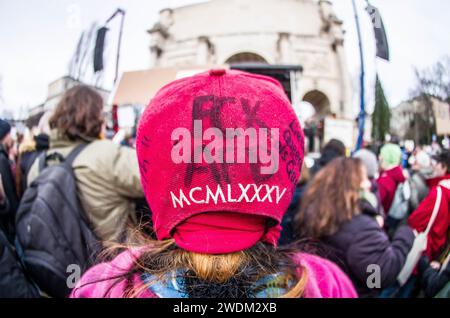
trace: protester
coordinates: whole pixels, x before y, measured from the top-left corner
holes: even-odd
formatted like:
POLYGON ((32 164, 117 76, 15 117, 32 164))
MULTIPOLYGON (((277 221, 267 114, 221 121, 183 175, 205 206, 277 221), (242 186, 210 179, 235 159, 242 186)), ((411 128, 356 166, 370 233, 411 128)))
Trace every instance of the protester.
POLYGON ((386 214, 389 212, 392 202, 393 202, 398 185, 405 182, 406 178, 400 165, 402 157, 402 152, 399 146, 394 144, 386 144, 381 148, 380 153, 380 158, 381 174, 377 181, 381 200, 383 208, 386 214))
POLYGON ((13 245, 10 242, 1 228, 0 229, 0 298, 32 298, 39 297, 39 293, 29 280, 26 275, 15 252, 13 245))
MULTIPOLYGON (((19 259, 11 242, 11 239, 7 237, 7 236, 1 223, 0 226, 0 298, 32 298, 40 296, 37 291, 28 279, 20 263, 19 259)), ((0 215, 3 215, 9 212, 9 202, 7 198, 2 184, 0 182, 0 215)))
POLYGON ((320 159, 316 160, 314 165, 311 169, 311 174, 314 175, 321 169, 334 159, 338 157, 346 157, 346 148, 342 141, 336 139, 332 139, 322 148, 320 159))
POLYGON ((47 111, 42 116, 39 121, 37 128, 34 130, 30 131, 30 135, 19 145, 19 155, 16 172, 16 181, 17 193, 21 196, 27 188, 28 174, 33 164, 41 153, 49 149, 49 138, 51 131, 49 124, 49 121, 53 113, 52 111, 47 111))
POLYGON ((388 287, 395 282, 398 274, 402 268, 415 237, 412 229, 407 226, 400 227, 391 243, 383 230, 383 218, 375 211, 376 197, 370 192, 371 184, 367 176, 366 168, 359 159, 349 158, 337 158, 319 172, 310 183, 302 201, 301 208, 296 220, 299 237, 317 239, 326 244, 330 247, 330 259, 335 260, 351 278, 361 297, 376 297, 382 289, 388 287), (367 284, 370 266, 379 266, 380 280, 380 285, 372 289, 367 284))
MULTIPOLYGON (((87 272, 73 291, 72 297, 242 297, 355 297, 356 293, 349 279, 331 262, 295 249, 277 249, 276 245, 280 234, 280 222, 292 198, 303 160, 304 137, 296 116, 280 84, 271 78, 235 71, 213 70, 206 73, 172 82, 157 93, 141 118, 137 136, 137 149, 144 192, 153 212, 154 227, 159 241, 148 241, 138 247, 128 249, 111 262, 98 265, 87 272), (269 169, 268 174, 262 174, 265 165, 260 162, 222 163, 218 160, 211 163, 198 159, 192 163, 192 149, 201 149, 196 155, 211 159, 210 143, 202 142, 202 132, 214 139, 215 151, 222 156, 226 153, 233 157, 230 148, 224 145, 223 131, 254 128, 263 142, 278 143, 282 153, 278 159, 274 158, 277 169, 269 169), (264 134, 260 129, 269 127, 272 133, 264 134), (200 121, 203 130, 195 129, 200 121), (272 129, 279 131, 279 140, 272 129)), ((249 147, 255 147, 255 143, 249 141, 249 147)))
POLYGON ((444 289, 450 282, 450 263, 445 264, 433 263, 430 264, 428 258, 425 256, 420 259, 419 265, 419 270, 421 274, 421 283, 425 296, 429 298, 437 296, 438 294, 442 292, 442 298, 450 298, 450 287, 447 287, 445 291, 444 289), (441 266, 444 266, 441 271, 441 266))
POLYGON ((377 199, 377 203, 375 207, 379 215, 384 216, 384 211, 381 202, 381 198, 379 193, 377 180, 379 176, 379 164, 376 156, 371 150, 367 149, 361 149, 354 153, 353 157, 361 160, 365 167, 367 172, 368 177, 371 183, 371 192, 375 195, 377 199))
POLYGON ((14 141, 11 135, 11 127, 9 123, 0 119, 0 175, 6 198, 8 201, 8 207, 0 213, 0 222, 10 242, 13 243, 15 234, 14 225, 15 216, 18 205, 18 199, 15 187, 15 183, 12 164, 9 158, 10 150, 14 145, 14 141))
MULTIPOLYGON (((88 218, 92 225, 95 233, 105 244, 112 242, 125 241, 127 236, 127 226, 130 221, 133 225, 137 222, 134 213, 134 199, 143 197, 143 193, 139 178, 139 170, 135 151, 118 145, 109 140, 100 139, 104 122, 103 117, 103 101, 100 95, 92 89, 86 86, 76 86, 65 93, 49 121, 51 130, 50 137, 50 148, 47 154, 58 153, 65 157, 78 145, 82 143, 88 143, 87 147, 78 155, 73 164, 80 200, 88 218)), ((39 175, 39 160, 35 161, 28 174, 28 185, 39 175)))
POLYGON ((434 174, 434 178, 428 180, 427 182, 430 188, 430 192, 427 196, 409 218, 408 223, 419 232, 423 232, 427 227, 437 200, 437 186, 441 187, 442 191, 442 195, 437 216, 429 233, 428 238, 426 254, 430 260, 436 260, 443 251, 448 238, 450 223, 450 211, 449 207, 450 203, 450 151, 446 150, 433 158, 435 162, 433 166, 434 174))
POLYGON ((300 179, 295 189, 294 195, 285 215, 284 216, 281 224, 282 230, 280 237, 279 244, 282 245, 286 245, 294 242, 296 237, 294 225, 294 220, 299 208, 301 200, 303 194, 306 189, 307 185, 311 178, 309 170, 304 161, 303 164, 300 179))
POLYGON ((412 173, 409 181, 411 190, 410 206, 411 212, 417 209, 419 205, 425 198, 429 192, 429 188, 427 184, 427 180, 432 178, 433 174, 433 169, 431 165, 431 159, 429 155, 424 151, 422 147, 417 147, 414 152, 414 156, 411 157, 409 161, 411 166, 412 173))
POLYGON ((49 136, 45 134, 41 134, 32 137, 32 140, 26 140, 20 145, 19 150, 19 155, 16 172, 16 181, 17 193, 21 196, 27 187, 27 179, 28 173, 36 159, 38 158, 41 153, 49 149, 49 136))
POLYGON ((134 143, 134 138, 131 132, 126 130, 124 138, 120 143, 122 146, 127 147, 133 148, 135 146, 134 143))

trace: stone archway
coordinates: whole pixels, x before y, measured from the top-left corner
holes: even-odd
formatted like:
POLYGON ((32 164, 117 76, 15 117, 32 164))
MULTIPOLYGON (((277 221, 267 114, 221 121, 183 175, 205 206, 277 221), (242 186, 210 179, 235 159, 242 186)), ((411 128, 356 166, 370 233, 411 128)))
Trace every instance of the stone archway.
POLYGON ((323 145, 324 137, 324 121, 327 116, 332 115, 330 105, 330 101, 328 97, 322 92, 318 90, 313 90, 306 93, 301 101, 308 103, 314 107, 315 114, 308 119, 305 123, 304 133, 308 140, 308 147, 310 152, 319 152, 323 145))
POLYGON ((303 98, 302 101, 310 103, 314 108, 316 112, 317 113, 313 116, 319 119, 331 114, 330 104, 330 100, 329 99, 324 93, 318 90, 313 90, 306 93, 303 98))
POLYGON ((225 64, 231 65, 234 64, 242 64, 246 63, 255 64, 268 64, 268 63, 265 58, 255 53, 249 52, 242 52, 233 55, 226 60, 225 64))

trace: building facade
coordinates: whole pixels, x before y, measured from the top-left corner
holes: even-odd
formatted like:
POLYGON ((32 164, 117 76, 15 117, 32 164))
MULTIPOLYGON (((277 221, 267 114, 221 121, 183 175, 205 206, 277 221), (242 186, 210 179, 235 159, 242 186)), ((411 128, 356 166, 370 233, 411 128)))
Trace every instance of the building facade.
MULTIPOLYGON (((47 112, 51 112, 55 109, 65 92, 75 86, 80 85, 85 84, 69 76, 64 76, 52 82, 48 85, 48 91, 46 100, 43 103, 29 109, 29 117, 27 121, 27 126, 31 128, 38 125, 39 121, 43 115, 47 112)), ((107 101, 109 97, 110 92, 101 88, 90 86, 101 95, 105 103, 105 107, 107 107, 107 101)))
POLYGON ((446 102, 434 97, 417 97, 411 100, 403 102, 391 110, 391 133, 397 136, 402 140, 414 140, 418 144, 430 144, 432 140, 432 135, 443 136, 448 136, 450 133, 450 105, 446 102))
POLYGON ((148 31, 151 36, 151 67, 167 67, 193 65, 256 63, 278 65, 301 65, 304 71, 298 84, 297 98, 293 101, 294 107, 300 107, 300 101, 308 102, 314 106, 317 118, 332 115, 349 119, 353 118, 352 91, 344 51, 344 33, 341 20, 336 17, 330 1, 319 0, 211 0, 206 2, 173 9, 165 9, 160 12, 159 21, 148 31))

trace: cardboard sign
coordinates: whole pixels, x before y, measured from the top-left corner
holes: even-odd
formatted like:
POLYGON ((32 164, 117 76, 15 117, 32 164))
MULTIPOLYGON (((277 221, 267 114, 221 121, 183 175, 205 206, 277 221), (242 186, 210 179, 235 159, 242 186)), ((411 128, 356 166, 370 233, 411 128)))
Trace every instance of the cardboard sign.
POLYGON ((450 104, 436 100, 436 101, 433 102, 433 108, 436 124, 437 135, 450 135, 450 104))
POLYGON ((346 147, 350 149, 354 147, 357 134, 355 121, 344 119, 325 118, 324 135, 324 143, 326 143, 332 139, 337 139, 343 142, 346 147))

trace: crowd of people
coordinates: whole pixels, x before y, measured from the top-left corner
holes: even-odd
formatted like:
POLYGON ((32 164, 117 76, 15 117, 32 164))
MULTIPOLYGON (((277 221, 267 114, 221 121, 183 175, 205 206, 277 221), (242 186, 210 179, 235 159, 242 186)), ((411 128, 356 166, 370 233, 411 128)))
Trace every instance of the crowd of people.
MULTIPOLYGON (((319 157, 309 169, 305 163, 305 139, 297 118, 280 84, 271 78, 235 71, 215 70, 175 81, 158 92, 142 115, 135 138, 135 148, 107 139, 102 97, 88 86, 78 86, 67 91, 52 114, 44 116, 33 137, 20 140, 12 137, 10 123, 0 119, 0 297, 144 297, 197 298, 228 297, 251 298, 285 297, 338 298, 371 297, 450 297, 450 210, 450 151, 441 148, 416 146, 413 151, 406 151, 395 138, 380 147, 368 146, 351 154, 340 140, 331 140, 323 148, 319 157), (173 152, 179 142, 173 132, 180 127, 193 130, 195 120, 201 120, 204 131, 210 128, 271 128, 279 130, 279 164, 272 174, 261 174, 260 162, 217 163, 186 160, 174 163, 173 152), (79 276, 70 285, 73 264, 80 267, 79 276), (206 200, 199 200, 202 189, 206 189, 206 200)), ((191 153, 180 155, 189 159, 197 153, 195 147, 191 153)), ((199 151, 207 151, 209 146, 202 141, 199 151)), ((263 137, 274 142, 274 135, 263 137)), ((217 155, 209 148, 211 158, 217 155)))

